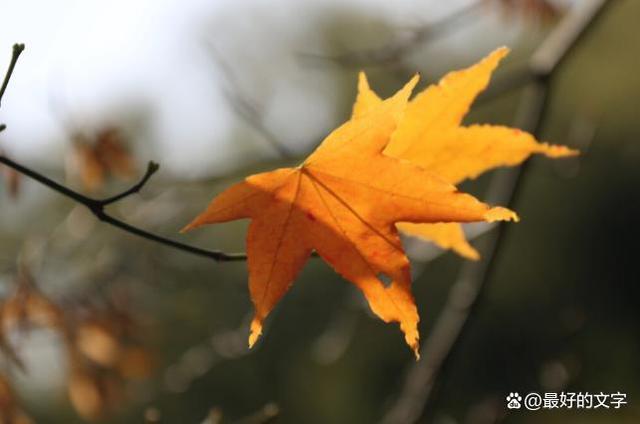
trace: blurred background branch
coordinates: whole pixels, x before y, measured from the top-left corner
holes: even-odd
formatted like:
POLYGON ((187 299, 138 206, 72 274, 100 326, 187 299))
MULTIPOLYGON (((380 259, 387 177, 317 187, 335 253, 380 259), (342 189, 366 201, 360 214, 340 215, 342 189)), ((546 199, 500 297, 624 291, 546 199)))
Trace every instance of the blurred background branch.
POLYGON ((408 53, 421 43, 434 41, 448 32, 456 29, 462 22, 475 16, 486 4, 486 0, 475 0, 470 4, 459 8, 438 21, 409 31, 409 34, 402 39, 394 41, 386 45, 365 50, 352 51, 333 56, 326 56, 308 53, 301 53, 300 58, 311 63, 324 61, 331 62, 341 66, 350 67, 359 69, 368 66, 378 66, 396 64, 408 53))
MULTIPOLYGON (((456 347, 464 336, 467 323, 484 298, 483 294, 493 274, 509 225, 500 224, 483 240, 481 249, 483 260, 477 263, 467 261, 460 270, 459 276, 451 288, 445 305, 422 349, 425 360, 409 365, 400 395, 382 420, 384 424, 416 423, 425 413, 431 422, 434 418, 430 406, 436 403, 438 379, 445 379, 447 367, 453 366, 451 357, 456 347)), ((528 67, 528 77, 532 80, 520 102, 515 126, 530 132, 539 139, 547 112, 548 100, 555 73, 592 26, 596 24, 597 19, 613 1, 607 0, 590 0, 584 2, 570 11, 533 54, 528 67)), ((522 165, 503 174, 494 176, 487 198, 489 202, 515 208, 526 173, 531 164, 529 160, 522 165)))

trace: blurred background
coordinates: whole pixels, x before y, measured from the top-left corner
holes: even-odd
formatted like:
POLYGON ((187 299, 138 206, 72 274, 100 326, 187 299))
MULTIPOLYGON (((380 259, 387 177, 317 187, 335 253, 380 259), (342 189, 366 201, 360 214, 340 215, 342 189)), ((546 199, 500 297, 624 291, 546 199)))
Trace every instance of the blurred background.
MULTIPOLYGON (((440 423, 640 423, 640 272, 637 266, 640 206, 640 77, 639 1, 611 0, 553 77, 541 139, 581 149, 580 158, 554 161, 536 157, 530 162, 513 206, 523 220, 508 227, 468 322, 428 391, 423 375, 431 360, 427 352, 418 364, 397 329, 373 317, 359 292, 319 260, 312 260, 268 321, 264 337, 251 352, 246 345, 251 310, 245 262, 218 263, 133 237, 97 221, 87 210, 5 167, 0 167, 0 422, 217 423, 358 423, 393 422, 398 410, 414 408, 401 422, 440 423), (619 410, 508 411, 504 397, 513 392, 622 392, 629 403, 619 410)), ((389 95, 417 71, 422 74, 422 88, 448 71, 469 66, 498 46, 508 45, 513 51, 494 77, 493 89, 512 77, 562 21, 590 0, 322 1, 139 1, 3 0, 0 6, 0 69, 5 72, 13 42, 27 44, 2 103, 0 145, 3 154, 87 195, 104 198, 128 188, 141 177, 150 159, 162 167, 140 194, 109 207, 113 214, 136 226, 206 248, 243 252, 246 221, 219 225, 187 235, 177 233, 216 193, 249 174, 298 162, 351 113, 358 70, 365 69, 375 90, 389 95)), ((415 240, 406 240, 414 264, 414 291, 421 316, 420 331, 427 344, 467 261, 415 240)), ((465 122, 513 124, 525 89, 517 84, 481 98, 465 122)), ((486 199, 498 170, 463 184, 461 188, 486 199)), ((470 226, 477 247, 494 237, 495 227, 470 226)))

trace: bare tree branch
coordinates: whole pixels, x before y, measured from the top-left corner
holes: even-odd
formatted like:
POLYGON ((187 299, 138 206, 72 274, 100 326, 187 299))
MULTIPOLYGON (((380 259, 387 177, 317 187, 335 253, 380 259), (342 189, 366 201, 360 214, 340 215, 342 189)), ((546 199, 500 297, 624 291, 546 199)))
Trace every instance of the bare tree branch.
POLYGON ((178 250, 220 261, 239 261, 246 260, 246 255, 242 253, 227 253, 216 250, 209 250, 186 244, 155 234, 129 224, 109 214, 104 210, 107 206, 132 194, 138 192, 154 172, 157 165, 151 163, 143 179, 130 189, 119 195, 104 200, 91 198, 71 189, 52 180, 47 177, 4 156, 0 155, 0 162, 26 176, 86 207, 99 220, 136 236, 168 246, 178 250))
MULTIPOLYGON (((105 208, 110 205, 140 191, 155 172, 159 169, 159 165, 150 162, 143 178, 134 186, 120 194, 106 199, 97 199, 91 198, 69 188, 43 175, 0 154, 0 163, 1 163, 84 206, 99 220, 134 235, 178 250, 220 261, 239 261, 246 260, 246 255, 242 253, 227 253, 215 250, 208 250, 176 241, 147 231, 129 224, 107 213, 105 208)), ((24 48, 24 44, 14 44, 13 49, 13 54, 0 91, 0 102, 5 92, 18 59, 24 48)), ((1 129, 7 128, 3 125, 1 129)))

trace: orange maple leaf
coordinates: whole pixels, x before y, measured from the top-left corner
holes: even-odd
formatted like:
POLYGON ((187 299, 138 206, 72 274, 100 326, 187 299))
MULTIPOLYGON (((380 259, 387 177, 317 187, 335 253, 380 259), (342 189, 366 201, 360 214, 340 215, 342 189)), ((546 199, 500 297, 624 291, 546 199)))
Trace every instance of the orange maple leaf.
POLYGON ((407 343, 417 355, 419 337, 417 327, 419 317, 411 291, 410 264, 402 248, 395 222, 461 222, 518 219, 514 213, 504 208, 492 208, 468 195, 458 192, 454 186, 416 165, 382 154, 404 112, 409 96, 418 79, 414 77, 408 84, 391 98, 381 102, 361 117, 353 118, 331 133, 299 167, 279 169, 251 176, 220 194, 184 231, 204 225, 246 218, 251 218, 247 239, 247 247, 250 293, 255 309, 249 341, 251 347, 261 334, 263 321, 288 289, 313 250, 345 278, 355 284, 364 294, 373 312, 386 322, 399 322, 407 343), (387 286, 381 280, 383 274, 393 281, 387 286))
MULTIPOLYGON (((429 86, 408 103, 404 116, 383 153, 387 155, 412 162, 440 176, 455 186, 465 180, 497 167, 518 165, 536 152, 554 158, 574 155, 578 152, 566 147, 537 142, 531 134, 517 129, 502 126, 486 125, 461 126, 461 122, 478 94, 487 87, 492 73, 502 58, 508 54, 508 49, 503 47, 496 50, 478 63, 466 69, 449 73, 436 85, 429 86)), ((446 249, 450 248, 466 258, 477 260, 479 253, 467 242, 460 224, 454 223, 424 224, 401 223, 397 226, 406 234, 429 240, 446 249)), ((353 117, 363 116, 383 101, 370 88, 364 73, 360 73, 358 96, 353 108, 353 117)))

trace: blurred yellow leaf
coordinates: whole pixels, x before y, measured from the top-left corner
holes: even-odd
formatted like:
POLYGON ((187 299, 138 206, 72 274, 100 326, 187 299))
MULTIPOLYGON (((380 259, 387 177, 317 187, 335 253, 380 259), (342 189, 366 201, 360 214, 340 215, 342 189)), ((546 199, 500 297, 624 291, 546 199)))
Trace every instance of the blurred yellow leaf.
POLYGON ((111 331, 107 325, 96 322, 86 322, 79 325, 76 336, 76 343, 79 350, 86 356, 98 364, 107 367, 114 365, 119 358, 121 347, 116 335, 111 331))
POLYGON ((68 385, 69 397, 74 408, 78 413, 82 417, 89 420, 94 420, 99 418, 103 415, 105 408, 105 399, 99 384, 99 381, 88 374, 76 371, 71 374, 68 385))
POLYGON ((91 137, 80 134, 76 134, 73 138, 74 144, 72 154, 72 173, 77 174, 84 188, 91 192, 98 192, 104 185, 108 176, 112 175, 118 178, 126 180, 135 175, 135 166, 132 156, 125 146, 125 140, 121 131, 114 127, 107 127, 91 137))

